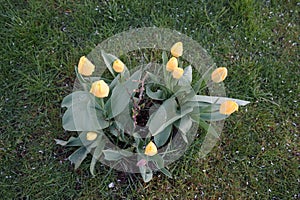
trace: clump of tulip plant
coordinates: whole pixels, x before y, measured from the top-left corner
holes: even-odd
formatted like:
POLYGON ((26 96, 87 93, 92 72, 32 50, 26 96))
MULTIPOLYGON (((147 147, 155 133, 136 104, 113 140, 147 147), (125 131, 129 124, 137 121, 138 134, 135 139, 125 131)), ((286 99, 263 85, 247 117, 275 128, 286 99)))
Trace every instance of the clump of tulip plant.
MULTIPOLYGON (((79 131, 78 137, 71 137, 68 141, 56 140, 57 144, 64 146, 78 146, 77 150, 69 156, 69 160, 75 164, 75 170, 89 154, 93 155, 89 171, 95 176, 95 162, 113 163, 113 166, 123 166, 123 170, 133 172, 135 168, 142 176, 145 182, 151 181, 154 171, 160 171, 166 175, 172 177, 166 166, 172 156, 176 157, 179 146, 193 143, 193 135, 189 133, 194 125, 207 128, 208 122, 222 120, 238 110, 239 106, 247 105, 249 102, 231 98, 207 96, 201 94, 202 90, 203 80, 193 80, 193 69, 191 65, 184 66, 180 59, 184 51, 182 42, 177 42, 171 48, 170 52, 162 52, 162 64, 157 73, 153 73, 151 66, 142 67, 131 73, 121 59, 102 51, 101 55, 105 61, 107 68, 113 78, 98 77, 94 74, 96 66, 85 56, 81 57, 78 64, 75 68, 77 78, 83 89, 79 91, 75 91, 63 99, 62 105, 66 110, 62 118, 63 128, 68 131, 79 131), (177 143, 172 142, 176 137, 177 143)), ((217 84, 225 80, 227 76, 227 70, 224 66, 210 72, 212 83, 217 84)))

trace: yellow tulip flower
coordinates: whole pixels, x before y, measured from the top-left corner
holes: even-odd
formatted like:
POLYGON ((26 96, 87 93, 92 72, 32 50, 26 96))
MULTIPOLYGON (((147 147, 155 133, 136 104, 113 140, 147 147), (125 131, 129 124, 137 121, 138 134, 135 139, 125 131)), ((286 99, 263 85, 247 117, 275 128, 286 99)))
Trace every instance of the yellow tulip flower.
POLYGON ((178 79, 180 79, 182 76, 184 72, 185 71, 181 68, 178 68, 178 67, 174 69, 172 73, 173 77, 173 78, 178 79))
POLYGON ((222 114, 229 115, 236 111, 238 111, 238 107, 239 107, 237 103, 233 101, 229 100, 230 101, 226 101, 221 104, 219 112, 222 114))
POLYGON ((153 156, 157 154, 158 150, 157 152, 157 148, 155 144, 154 144, 151 140, 147 146, 146 145, 145 151, 145 155, 149 156, 153 156))
POLYGON ((97 137, 97 133, 93 132, 88 132, 86 135, 86 139, 90 141, 92 141, 96 139, 97 137))
POLYGON ((113 66, 114 72, 115 70, 118 74, 119 73, 123 72, 125 64, 124 66, 124 63, 120 60, 118 59, 113 62, 113 66))
POLYGON ((90 88, 90 93, 94 94, 94 96, 101 98, 107 97, 109 93, 109 86, 102 80, 101 80, 94 82, 92 85, 91 90, 90 88))
POLYGON ((218 83, 223 81, 227 76, 227 68, 223 67, 218 67, 220 68, 215 69, 211 75, 211 78, 213 82, 218 83))
POLYGON ((166 66, 166 70, 170 72, 171 72, 176 68, 178 67, 178 61, 176 57, 174 57, 170 58, 171 59, 167 62, 166 66))
POLYGON ((89 76, 94 72, 95 68, 94 64, 93 64, 84 56, 82 56, 79 61, 78 68, 78 72, 83 75, 85 76, 89 76))
POLYGON ((175 57, 177 57, 182 56, 183 50, 183 46, 182 42, 178 42, 174 44, 171 48, 171 54, 175 57))

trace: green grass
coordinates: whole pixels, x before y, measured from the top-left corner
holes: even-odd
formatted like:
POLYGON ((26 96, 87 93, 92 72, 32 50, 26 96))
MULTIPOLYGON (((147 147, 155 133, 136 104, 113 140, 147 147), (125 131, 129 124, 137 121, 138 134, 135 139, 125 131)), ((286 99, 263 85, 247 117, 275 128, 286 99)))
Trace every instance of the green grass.
POLYGON ((299 50, 299 14, 300 6, 296 0, 284 1, 225 0, 215 1, 167 1, 158 2, 154 1, 59 1, 33 0, 27 1, 1 0, 0 7, 1 69, 0 78, 0 193, 2 199, 219 199, 299 199, 299 98, 300 90, 299 79, 300 75, 299 50), (214 59, 218 66, 226 66, 230 73, 225 83, 228 96, 247 100, 253 102, 233 115, 226 121, 221 140, 209 155, 204 159, 199 158, 197 152, 199 145, 194 144, 180 161, 168 167, 176 178, 170 179, 158 173, 150 183, 145 184, 139 176, 119 173, 100 164, 96 165, 97 175, 94 179, 88 172, 90 156, 76 172, 66 159, 74 149, 61 147, 55 144, 54 138, 66 139, 75 133, 64 132, 61 125, 61 118, 64 110, 60 109, 60 104, 64 96, 71 92, 75 75, 73 69, 81 56, 89 53, 98 43, 115 34, 128 29, 151 26, 174 29, 191 37, 202 45, 214 59), (110 182, 116 184, 113 189, 107 187, 110 182))

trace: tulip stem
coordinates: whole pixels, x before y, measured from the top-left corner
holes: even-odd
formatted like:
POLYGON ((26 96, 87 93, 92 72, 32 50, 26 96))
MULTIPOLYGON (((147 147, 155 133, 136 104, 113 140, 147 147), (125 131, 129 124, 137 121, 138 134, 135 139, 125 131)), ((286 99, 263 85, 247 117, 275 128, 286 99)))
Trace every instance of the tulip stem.
POLYGON ((104 108, 105 104, 104 106, 104 102, 103 98, 99 98, 100 108, 101 106, 102 110, 106 110, 104 108))

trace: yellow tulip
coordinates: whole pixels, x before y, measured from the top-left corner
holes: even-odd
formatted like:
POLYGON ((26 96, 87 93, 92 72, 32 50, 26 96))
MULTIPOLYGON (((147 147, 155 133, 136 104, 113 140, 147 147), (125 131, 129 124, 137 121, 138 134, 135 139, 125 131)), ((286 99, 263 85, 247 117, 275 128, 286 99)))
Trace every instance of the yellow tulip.
POLYGON ((215 69, 211 75, 211 78, 213 82, 218 83, 223 81, 227 76, 227 68, 223 67, 218 67, 220 68, 215 69))
POLYGON ((84 56, 82 56, 79 61, 78 68, 78 72, 83 75, 88 76, 89 76, 94 72, 95 68, 95 66, 84 56))
POLYGON ((221 104, 219 112, 222 114, 229 115, 236 111, 238 111, 238 104, 236 102, 232 101, 228 100, 230 101, 226 101, 221 104))
POLYGON ((171 72, 176 68, 178 67, 178 61, 176 57, 174 57, 170 58, 171 59, 167 62, 166 66, 166 70, 170 72, 171 72))
POLYGON ((158 151, 157 152, 157 148, 155 144, 154 144, 151 140, 147 146, 146 145, 145 151, 145 155, 152 156, 156 155, 158 151))
POLYGON ((96 139, 97 137, 97 133, 93 132, 88 132, 86 135, 86 139, 90 141, 92 141, 96 139))
POLYGON ((178 42, 174 44, 171 48, 171 54, 175 57, 177 57, 182 56, 183 50, 183 46, 182 42, 178 42))
POLYGON ((173 78, 178 79, 180 79, 182 76, 184 72, 185 71, 181 68, 177 68, 179 67, 175 68, 173 72, 172 71, 173 78))
POLYGON ((101 80, 94 82, 92 85, 91 90, 90 88, 90 93, 94 94, 94 96, 101 98, 107 97, 109 93, 109 86, 102 80, 101 80))
POLYGON ((115 70, 118 74, 119 73, 123 72, 125 64, 124 66, 124 63, 120 60, 118 59, 113 62, 113 66, 114 72, 115 70))

